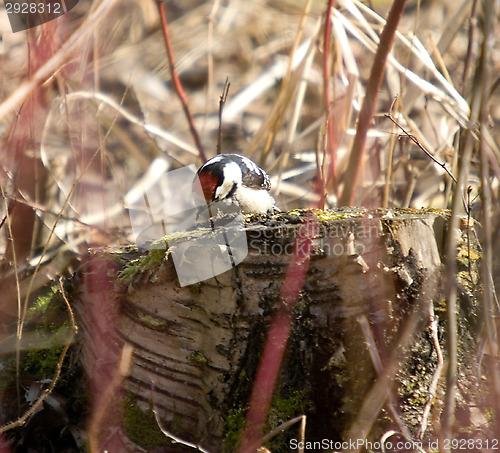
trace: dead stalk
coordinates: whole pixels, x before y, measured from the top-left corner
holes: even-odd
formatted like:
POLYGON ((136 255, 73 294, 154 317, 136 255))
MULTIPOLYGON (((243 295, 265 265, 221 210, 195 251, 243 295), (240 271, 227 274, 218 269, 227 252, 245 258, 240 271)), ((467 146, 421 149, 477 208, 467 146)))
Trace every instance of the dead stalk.
MULTIPOLYGON (((327 8, 325 13, 324 28, 323 61, 323 79, 326 116, 327 116, 326 125, 326 151, 329 161, 329 169, 327 179, 323 179, 323 183, 336 194, 337 190, 337 178, 336 159, 334 145, 335 140, 334 133, 334 126, 332 114, 332 103, 330 89, 330 80, 331 76, 330 65, 331 65, 329 48, 330 50, 331 27, 332 21, 331 17, 333 8, 334 0, 328 0, 327 8)), ((324 186, 319 208, 323 210, 326 200, 327 187, 324 186)))

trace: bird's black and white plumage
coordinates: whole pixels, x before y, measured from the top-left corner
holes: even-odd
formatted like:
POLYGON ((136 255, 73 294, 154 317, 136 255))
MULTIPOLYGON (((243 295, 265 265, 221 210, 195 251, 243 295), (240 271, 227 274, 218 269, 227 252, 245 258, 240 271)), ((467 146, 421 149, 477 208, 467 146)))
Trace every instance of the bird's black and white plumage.
POLYGON ((269 193, 271 186, 268 174, 249 159, 237 154, 222 154, 214 157, 201 166, 197 173, 204 199, 208 203, 217 202, 234 203, 238 205, 242 212, 246 214, 257 213, 266 213, 275 210, 275 200, 269 193))

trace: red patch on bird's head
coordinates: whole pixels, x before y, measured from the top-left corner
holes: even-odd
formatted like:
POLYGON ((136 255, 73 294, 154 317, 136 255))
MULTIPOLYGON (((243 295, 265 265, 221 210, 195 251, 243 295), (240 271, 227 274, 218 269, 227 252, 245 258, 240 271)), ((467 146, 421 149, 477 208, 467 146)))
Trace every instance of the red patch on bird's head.
POLYGON ((199 194, 199 189, 200 185, 202 190, 204 197, 207 201, 213 201, 218 183, 218 178, 211 173, 207 172, 201 172, 198 176, 201 185, 196 184, 195 189, 199 194))

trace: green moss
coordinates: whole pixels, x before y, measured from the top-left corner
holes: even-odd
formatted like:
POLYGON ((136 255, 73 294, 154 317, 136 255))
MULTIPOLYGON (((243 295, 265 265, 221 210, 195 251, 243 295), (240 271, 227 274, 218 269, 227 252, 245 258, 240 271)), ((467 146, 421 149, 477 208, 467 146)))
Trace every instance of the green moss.
POLYGON ((148 451, 161 446, 169 446, 171 443, 158 426, 152 409, 145 411, 136 403, 131 395, 127 395, 124 399, 124 427, 127 437, 136 444, 144 448, 148 451))
POLYGON ((314 212, 319 221, 331 221, 335 220, 348 219, 349 217, 346 213, 342 212, 338 212, 329 210, 315 210, 314 212))
POLYGON ((304 212, 304 210, 302 209, 296 209, 288 211, 285 213, 292 216, 302 216, 304 212))
POLYGON ((446 216, 451 215, 451 210, 449 209, 444 209, 436 208, 428 207, 430 208, 425 208, 420 211, 424 211, 423 212, 446 216))
POLYGON ((149 315, 139 315, 137 319, 140 323, 144 325, 153 330, 160 331, 164 331, 166 330, 168 326, 166 321, 160 318, 149 315))
POLYGON ((37 376, 37 378, 52 378, 54 374, 62 352, 63 346, 59 347, 55 347, 48 349, 44 349, 32 351, 29 351, 22 362, 22 366, 21 370, 22 374, 37 376))
POLYGON ((140 256, 139 258, 130 260, 123 260, 124 266, 118 275, 118 279, 123 283, 129 283, 133 280, 135 276, 145 271, 151 270, 159 267, 163 261, 168 251, 168 236, 154 242, 148 252, 140 256))
POLYGON ((208 360, 202 352, 198 351, 193 351, 189 356, 189 360, 198 365, 206 365, 208 364, 208 360))
MULTIPOLYGON (((310 408, 310 393, 309 389, 294 389, 286 392, 282 395, 274 398, 269 412, 264 434, 266 434, 283 424, 298 416, 306 413, 310 408)), ((265 443, 266 447, 274 453, 289 453, 290 439, 297 439, 297 431, 299 424, 282 431, 265 443)))
POLYGON ((134 259, 128 257, 124 257, 118 254, 117 259, 122 262, 123 266, 118 275, 118 279, 123 283, 127 284, 131 283, 136 276, 144 272, 150 271, 159 268, 168 254, 170 245, 179 240, 193 238, 197 237, 201 234, 205 234, 216 235, 217 233, 210 229, 199 229, 197 230, 184 231, 171 233, 153 242, 147 252, 134 259))
POLYGON ((62 297, 59 293, 59 285, 53 285, 49 290, 47 294, 42 295, 38 297, 34 305, 30 308, 29 313, 32 316, 41 315, 46 313, 54 300, 58 296, 62 297))
POLYGON ((45 294, 39 296, 28 312, 26 325, 34 324, 26 330, 22 340, 21 349, 29 349, 23 356, 20 370, 22 374, 31 375, 40 378, 51 378, 55 373, 64 345, 68 340, 72 328, 65 301, 60 291, 59 285, 52 285, 45 294))
POLYGON ((309 405, 309 389, 303 389, 301 390, 292 390, 286 397, 276 397, 273 402, 270 411, 269 411, 267 424, 269 431, 273 429, 295 417, 304 413, 307 409, 309 405))
POLYGON ((434 313, 440 316, 443 317, 446 315, 447 311, 447 300, 443 298, 442 298, 435 302, 434 303, 434 313))
POLYGON ((37 331, 47 331, 54 332, 62 326, 70 326, 70 321, 68 311, 63 297, 60 291, 59 285, 54 285, 49 288, 45 294, 40 295, 29 309, 26 320, 26 324, 33 323, 36 325, 37 331))
POLYGON ((239 407, 229 410, 225 423, 225 434, 223 442, 223 447, 222 451, 227 453, 235 451, 239 441, 242 435, 245 422, 245 418, 246 408, 239 407))

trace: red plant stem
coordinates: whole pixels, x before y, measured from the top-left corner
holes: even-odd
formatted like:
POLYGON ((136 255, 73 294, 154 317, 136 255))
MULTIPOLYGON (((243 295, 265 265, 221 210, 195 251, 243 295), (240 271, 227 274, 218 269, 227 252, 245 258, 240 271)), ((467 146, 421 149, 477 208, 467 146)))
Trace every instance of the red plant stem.
MULTIPOLYGON (((336 192, 337 180, 337 175, 334 145, 334 131, 331 104, 330 81, 330 51, 329 53, 331 30, 331 16, 334 0, 329 0, 325 14, 324 37, 323 68, 324 88, 325 104, 327 116, 327 139, 327 153, 329 156, 330 162, 330 174, 325 178, 321 178, 321 182, 325 185, 330 185, 336 192), (327 183, 331 180, 331 184, 327 183)), ((323 209, 326 199, 327 188, 323 186, 319 209, 323 209)))
POLYGON ((293 319, 292 311, 299 299, 303 288, 311 256, 312 242, 318 231, 318 223, 315 215, 309 214, 298 233, 293 252, 283 283, 280 294, 280 305, 272 320, 262 357, 252 391, 240 453, 254 453, 260 445, 264 426, 286 346, 291 330, 293 319))
POLYGON ((199 153, 200 157, 203 162, 207 161, 206 154, 199 135, 194 124, 194 119, 189 109, 187 98, 183 89, 175 67, 175 58, 173 52, 166 16, 162 0, 157 0, 158 9, 161 18, 162 26, 168 58, 170 70, 174 88, 181 102, 183 110, 189 125, 190 131, 192 135, 199 153))
POLYGON ((381 35, 367 84, 366 93, 359 116, 356 134, 353 144, 346 174, 345 186, 339 201, 339 206, 354 205, 356 189, 363 162, 367 133, 374 114, 379 91, 382 83, 387 57, 392 47, 399 22, 407 4, 407 0, 394 0, 385 25, 381 35))

